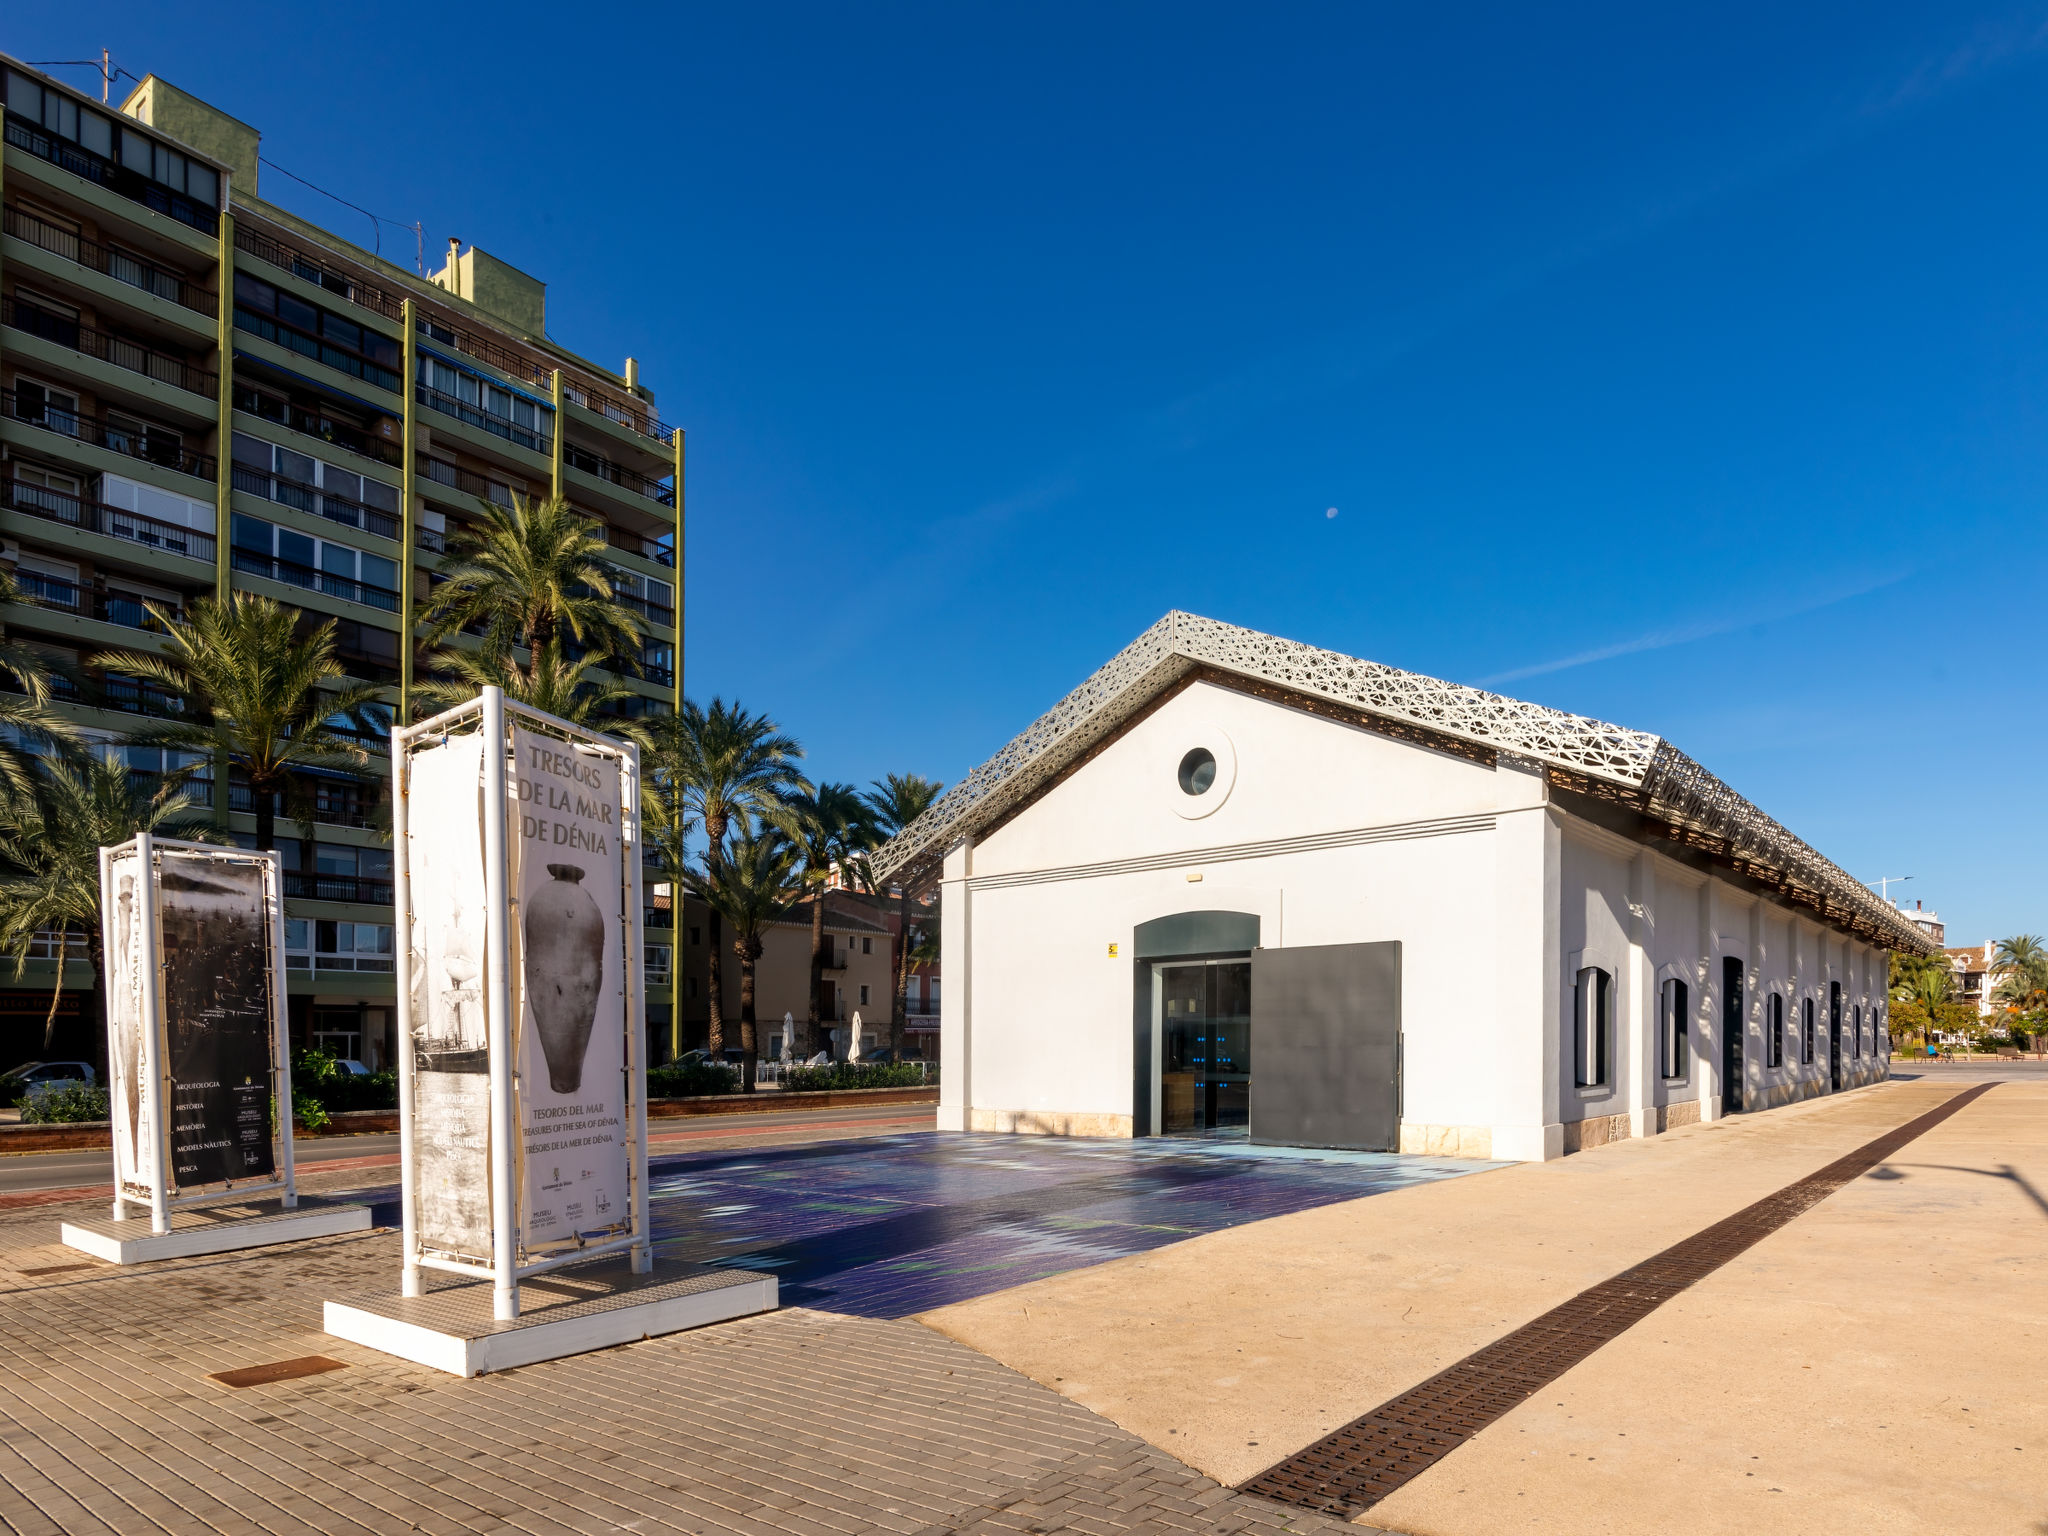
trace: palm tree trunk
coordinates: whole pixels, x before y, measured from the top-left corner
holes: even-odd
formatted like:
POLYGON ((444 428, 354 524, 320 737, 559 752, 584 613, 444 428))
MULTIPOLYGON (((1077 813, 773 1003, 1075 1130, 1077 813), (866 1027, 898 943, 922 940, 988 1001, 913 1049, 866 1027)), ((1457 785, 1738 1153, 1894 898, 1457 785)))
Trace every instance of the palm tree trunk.
POLYGON ((714 1061, 722 1061, 724 1046, 724 1019, 722 1003, 722 922, 716 910, 707 910, 707 934, 709 945, 707 960, 707 1050, 714 1061))
MULTIPOLYGON (((707 959, 707 1049, 713 1062, 723 1061, 724 1031, 722 947, 722 923, 718 912, 707 905, 707 933, 709 944, 707 959)), ((716 875, 728 822, 725 814, 707 814, 704 819, 707 846, 704 855, 707 874, 716 875)))
POLYGON ((87 937, 88 960, 92 970, 93 980, 84 1015, 88 1034, 86 1058, 93 1063, 101 1083, 109 1082, 109 1055, 104 976, 105 957, 102 938, 95 929, 87 937))
POLYGON ((68 937, 68 923, 60 922, 57 931, 56 958, 56 982, 46 1017, 42 1051, 46 1058, 53 1054, 53 1046, 56 1018, 63 989, 68 937))
POLYGON ((742 1055, 742 1093, 754 1093, 757 1061, 756 1004, 756 952, 752 943, 743 939, 735 942, 735 950, 740 962, 740 1040, 742 1055))
POLYGON ((814 894, 812 920, 810 975, 805 1042, 801 1054, 806 1060, 818 1050, 821 1033, 821 1011, 820 1004, 824 967, 824 894, 821 886, 814 894))
POLYGON ((256 826, 256 847, 262 851, 273 851, 275 840, 275 812, 273 787, 265 780, 260 780, 251 774, 250 781, 256 826))

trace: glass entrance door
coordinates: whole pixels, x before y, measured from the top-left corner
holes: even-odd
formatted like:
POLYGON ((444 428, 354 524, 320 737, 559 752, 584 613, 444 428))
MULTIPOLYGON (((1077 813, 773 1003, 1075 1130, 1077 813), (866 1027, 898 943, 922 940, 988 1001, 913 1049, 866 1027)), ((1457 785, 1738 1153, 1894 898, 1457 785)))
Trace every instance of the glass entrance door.
POLYGON ((1162 1134, 1197 1134, 1227 1127, 1247 1127, 1249 1118, 1250 965, 1246 959, 1159 965, 1154 983, 1159 1000, 1157 1125, 1162 1134))

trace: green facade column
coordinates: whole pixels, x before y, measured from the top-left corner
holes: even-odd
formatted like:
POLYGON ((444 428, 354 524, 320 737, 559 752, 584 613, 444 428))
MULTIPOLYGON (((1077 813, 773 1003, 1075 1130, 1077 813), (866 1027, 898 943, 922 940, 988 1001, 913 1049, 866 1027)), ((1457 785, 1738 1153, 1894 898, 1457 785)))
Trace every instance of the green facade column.
POLYGON ((680 717, 684 698, 685 542, 685 434, 682 428, 672 428, 674 458, 673 483, 675 523, 673 543, 674 571, 674 710, 680 717))
POLYGON ((402 304, 403 346, 403 391, 401 497, 401 562, 399 724, 410 723, 413 676, 416 536, 417 412, 417 325, 414 301, 408 298, 402 304))
POLYGON ((551 453, 551 498, 560 499, 566 495, 564 470, 565 464, 563 419, 564 393, 562 372, 558 367, 551 372, 551 394, 553 410, 551 453))
MULTIPOLYGON (((232 573, 231 562, 234 272, 235 268, 234 218, 225 196, 220 219, 217 264, 217 383, 216 486, 217 491, 215 601, 223 605, 231 601, 232 573)), ((225 830, 230 822, 230 759, 224 748, 215 755, 214 812, 216 824, 225 830)))

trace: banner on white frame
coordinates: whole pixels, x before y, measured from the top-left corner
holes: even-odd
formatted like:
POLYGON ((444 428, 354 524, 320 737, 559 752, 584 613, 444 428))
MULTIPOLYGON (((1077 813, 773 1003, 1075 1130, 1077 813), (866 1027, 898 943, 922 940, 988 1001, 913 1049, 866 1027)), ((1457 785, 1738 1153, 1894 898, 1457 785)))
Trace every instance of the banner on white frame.
POLYGON ((514 963, 523 1173, 521 1238, 529 1250, 614 1234, 629 1229, 628 1128, 625 1039, 627 1013, 622 916, 626 878, 619 764, 610 754, 581 751, 572 743, 514 725, 509 881, 516 896, 514 963))

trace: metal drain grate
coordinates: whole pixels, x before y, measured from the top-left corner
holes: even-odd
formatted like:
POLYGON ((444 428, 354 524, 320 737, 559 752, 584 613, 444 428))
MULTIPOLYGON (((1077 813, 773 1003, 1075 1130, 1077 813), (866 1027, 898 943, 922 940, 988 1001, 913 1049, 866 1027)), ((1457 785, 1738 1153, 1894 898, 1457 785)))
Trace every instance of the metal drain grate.
POLYGON ((1986 1083, 1957 1094, 1938 1107, 1568 1301, 1240 1485, 1242 1492, 1347 1518, 1362 1513, 1688 1287, 1876 1166, 1995 1086, 1986 1083))
POLYGON ((231 1388, 247 1388, 280 1381, 296 1379, 345 1368, 345 1363, 325 1356, 314 1355, 211 1374, 208 1378, 231 1388))

